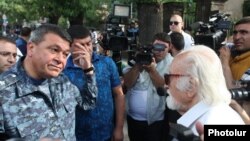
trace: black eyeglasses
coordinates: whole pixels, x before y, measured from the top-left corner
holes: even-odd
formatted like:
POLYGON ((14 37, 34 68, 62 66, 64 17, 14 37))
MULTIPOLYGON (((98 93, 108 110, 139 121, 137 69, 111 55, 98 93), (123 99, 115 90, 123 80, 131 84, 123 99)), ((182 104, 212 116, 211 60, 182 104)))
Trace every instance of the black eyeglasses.
POLYGON ((170 77, 185 77, 186 75, 186 77, 190 75, 180 74, 165 74, 164 76, 165 84, 168 85, 170 84, 170 77))
POLYGON ((174 21, 170 21, 169 25, 174 25, 172 24, 177 25, 181 22, 174 21))

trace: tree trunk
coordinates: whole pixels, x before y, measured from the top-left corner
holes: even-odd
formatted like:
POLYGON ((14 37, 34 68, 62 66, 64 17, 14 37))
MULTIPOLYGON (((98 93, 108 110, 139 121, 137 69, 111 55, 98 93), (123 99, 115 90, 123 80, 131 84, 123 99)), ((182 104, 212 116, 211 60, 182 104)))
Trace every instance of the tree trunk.
POLYGON ((151 43, 154 35, 155 34, 159 32, 163 32, 163 5, 159 3, 138 3, 138 11, 139 29, 139 43, 143 45, 151 43))
POLYGON ((196 0, 196 20, 194 21, 203 21, 201 22, 207 23, 209 19, 211 8, 211 1, 213 0, 196 0))
POLYGON ((47 18, 49 18, 49 23, 56 24, 58 24, 58 19, 59 21, 60 16, 51 15, 47 18))

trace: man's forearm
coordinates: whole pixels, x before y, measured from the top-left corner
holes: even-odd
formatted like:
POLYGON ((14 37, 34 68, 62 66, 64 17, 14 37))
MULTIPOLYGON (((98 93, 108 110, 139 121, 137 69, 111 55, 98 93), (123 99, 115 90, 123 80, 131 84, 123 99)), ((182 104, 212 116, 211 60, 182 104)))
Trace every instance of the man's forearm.
POLYGON ((150 71, 149 74, 153 84, 156 88, 161 87, 163 87, 165 83, 164 78, 161 76, 160 75, 155 68, 154 70, 150 71))
POLYGON ((114 95, 115 105, 116 119, 115 117, 116 121, 116 128, 118 128, 122 130, 123 129, 125 114, 125 96, 122 91, 122 87, 121 86, 117 86, 119 87, 115 88, 114 93, 115 93, 114 95))
POLYGON ((83 109, 86 110, 92 109, 95 108, 97 95, 98 93, 98 89, 97 87, 95 74, 90 74, 92 75, 86 75, 86 85, 83 87, 86 87, 85 91, 81 92, 81 96, 83 99, 83 109))
POLYGON ((124 84, 128 89, 132 87, 135 83, 139 75, 140 71, 139 72, 139 67, 138 66, 134 66, 134 67, 130 69, 127 73, 125 73, 123 77, 124 81, 124 84))

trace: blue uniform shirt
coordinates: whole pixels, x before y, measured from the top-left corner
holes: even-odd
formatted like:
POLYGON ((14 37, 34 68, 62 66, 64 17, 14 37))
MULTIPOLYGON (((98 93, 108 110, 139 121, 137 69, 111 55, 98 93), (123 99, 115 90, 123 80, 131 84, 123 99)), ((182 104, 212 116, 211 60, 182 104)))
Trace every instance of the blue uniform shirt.
MULTIPOLYGON (((113 60, 109 57, 100 55, 93 53, 92 60, 94 67, 96 77, 96 81, 98 89, 96 104, 96 108, 89 110, 83 110, 77 107, 76 110, 76 136, 78 141, 103 141, 109 139, 112 135, 113 128, 114 124, 114 106, 112 94, 112 88, 113 88, 121 84, 118 71, 116 65, 113 60)), ((85 76, 81 68, 78 67, 73 64, 72 57, 69 57, 64 73, 68 76, 72 83, 74 83, 81 91, 85 90, 83 86, 86 82, 85 76)))
POLYGON ((12 138, 21 138, 28 141, 36 141, 43 137, 58 138, 68 141, 75 141, 75 109, 76 105, 86 110, 94 107, 95 105, 97 89, 94 76, 92 77, 88 76, 88 82, 93 83, 88 85, 88 92, 81 96, 76 86, 71 83, 65 75, 61 74, 57 78, 46 79, 39 84, 34 84, 32 79, 27 75, 21 64, 22 64, 23 57, 17 64, 8 71, 1 74, 0 77, 0 133, 6 134, 12 138))

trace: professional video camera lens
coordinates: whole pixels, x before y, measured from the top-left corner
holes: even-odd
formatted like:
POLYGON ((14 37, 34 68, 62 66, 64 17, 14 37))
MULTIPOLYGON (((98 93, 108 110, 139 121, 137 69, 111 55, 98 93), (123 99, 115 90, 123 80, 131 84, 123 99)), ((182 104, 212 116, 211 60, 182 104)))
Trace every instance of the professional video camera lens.
POLYGON ((141 49, 139 53, 136 54, 135 59, 136 63, 142 65, 148 65, 152 63, 153 57, 152 50, 153 46, 151 45, 145 45, 140 48, 141 49))
POLYGON ((231 89, 229 90, 231 94, 232 98, 232 99, 239 100, 250 100, 250 81, 242 81, 240 85, 243 87, 231 89))
POLYGON ((239 100, 250 100, 250 92, 248 91, 244 88, 239 88, 235 89, 231 89, 230 91, 232 98, 232 99, 239 100))

